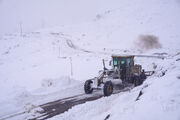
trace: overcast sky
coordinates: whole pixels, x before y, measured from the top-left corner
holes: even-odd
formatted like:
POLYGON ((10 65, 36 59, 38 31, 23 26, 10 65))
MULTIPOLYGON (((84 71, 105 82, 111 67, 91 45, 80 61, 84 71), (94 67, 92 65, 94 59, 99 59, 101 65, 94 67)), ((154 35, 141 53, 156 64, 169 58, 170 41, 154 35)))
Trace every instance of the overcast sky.
MULTIPOLYGON (((112 1, 110 0, 106 0, 106 3, 102 2, 105 0, 0 0, 0 35, 4 34, 5 33, 20 32, 20 23, 22 23, 23 31, 29 31, 39 29, 45 27, 52 27, 57 25, 61 25, 78 23, 93 19, 96 15, 97 14, 104 9, 108 8, 108 4, 112 1)), ((115 7, 118 4, 114 3, 115 7)))

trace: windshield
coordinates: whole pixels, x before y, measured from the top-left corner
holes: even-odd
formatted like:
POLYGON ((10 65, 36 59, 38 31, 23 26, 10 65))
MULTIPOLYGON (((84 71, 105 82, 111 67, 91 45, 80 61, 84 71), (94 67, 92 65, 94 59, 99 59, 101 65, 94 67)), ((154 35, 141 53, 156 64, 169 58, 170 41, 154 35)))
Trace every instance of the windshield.
POLYGON ((113 64, 114 62, 114 66, 117 66, 118 64, 117 60, 114 60, 113 64))

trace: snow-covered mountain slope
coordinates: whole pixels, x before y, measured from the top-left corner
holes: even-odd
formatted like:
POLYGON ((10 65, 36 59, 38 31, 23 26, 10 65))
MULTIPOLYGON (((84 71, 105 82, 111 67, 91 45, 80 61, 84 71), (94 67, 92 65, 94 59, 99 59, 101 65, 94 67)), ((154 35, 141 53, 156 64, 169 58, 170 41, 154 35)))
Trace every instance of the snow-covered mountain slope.
MULTIPOLYGON (((167 96, 175 95, 175 104, 179 103, 178 95, 179 95, 178 88, 179 82, 174 82, 179 80, 178 76, 179 66, 178 56, 180 49, 180 34, 179 36, 180 28, 180 13, 180 2, 177 0, 153 0, 149 1, 137 0, 125 0, 127 1, 116 0, 112 1, 90 1, 91 4, 96 6, 92 16, 92 11, 89 16, 87 15, 88 20, 74 24, 72 24, 50 28, 45 28, 22 34, 15 33, 7 34, 1 37, 0 38, 0 88, 1 86, 0 96, 1 112, 0 117, 24 109, 27 104, 38 104, 70 95, 83 92, 83 82, 89 78, 95 77, 100 69, 102 69, 102 59, 105 59, 107 64, 112 54, 137 54, 158 55, 163 53, 170 60, 159 60, 151 58, 137 58, 135 62, 142 65, 145 70, 152 70, 154 64, 158 66, 157 72, 161 72, 164 70, 171 69, 167 71, 167 75, 159 78, 160 73, 147 80, 148 87, 144 89, 144 96, 150 96, 141 99, 146 102, 134 101, 134 100, 142 86, 133 90, 128 94, 124 93, 107 98, 98 100, 98 104, 103 101, 98 109, 102 114, 96 117, 104 118, 107 113, 107 111, 114 116, 114 120, 120 114, 116 111, 116 106, 122 105, 116 101, 129 99, 129 102, 123 102, 122 110, 132 108, 127 105, 129 104, 136 107, 136 103, 140 104, 139 111, 141 111, 145 107, 143 103, 149 102, 153 94, 151 91, 159 91, 158 86, 165 91, 170 90, 163 84, 172 84, 171 88, 172 92, 164 96, 163 91, 157 92, 157 96, 162 95, 162 99, 166 102, 170 102, 167 96), (150 35, 154 36, 161 46, 157 49, 147 49, 138 44, 140 35, 150 35), (70 87, 69 91, 66 95, 62 94, 58 95, 58 92, 67 88, 70 87), (102 107, 106 101, 110 101, 107 109, 102 107), (73 88, 80 88, 73 91, 73 88), (177 68, 172 68, 173 66, 177 68)), ((94 104, 93 102, 81 106, 81 105, 60 116, 60 118, 66 118, 69 113, 75 114, 76 109, 78 111, 85 106, 90 106, 94 104)), ((157 102, 150 104, 148 105, 150 106, 161 102, 158 97, 157 102)), ((177 105, 177 110, 172 114, 176 114, 179 110, 179 105, 177 105)), ((94 114, 98 111, 91 110, 90 113, 94 114)), ((86 117, 91 118, 91 114, 85 115, 83 116, 86 117)), ((77 4, 82 5, 80 0, 77 4)), ((122 116, 127 120, 127 116, 122 116)))
MULTIPOLYGON (((134 0, 132 1, 120 1, 118 8, 114 9, 110 8, 103 12, 96 15, 93 22, 78 24, 64 28, 60 27, 57 31, 65 31, 75 36, 84 41, 87 45, 83 47, 89 48, 87 47, 89 46, 94 49, 113 48, 119 49, 132 48, 133 44, 133 41, 137 40, 139 35, 145 34, 150 34, 154 35, 158 37, 161 44, 165 47, 169 47, 169 44, 177 44, 176 49, 180 43, 177 43, 179 37, 178 33, 180 26, 178 22, 180 18, 180 14, 176 14, 179 10, 179 4, 175 1, 158 1, 156 0, 145 2, 141 0, 134 0)), ((53 30, 54 32, 54 27, 53 30)))

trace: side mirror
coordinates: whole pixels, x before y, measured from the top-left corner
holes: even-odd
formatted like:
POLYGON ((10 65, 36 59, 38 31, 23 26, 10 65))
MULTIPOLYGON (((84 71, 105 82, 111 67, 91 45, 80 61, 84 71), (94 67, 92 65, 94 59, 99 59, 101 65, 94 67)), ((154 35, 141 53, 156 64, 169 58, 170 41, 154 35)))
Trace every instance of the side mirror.
POLYGON ((113 60, 109 61, 109 66, 112 66, 112 61, 113 60))

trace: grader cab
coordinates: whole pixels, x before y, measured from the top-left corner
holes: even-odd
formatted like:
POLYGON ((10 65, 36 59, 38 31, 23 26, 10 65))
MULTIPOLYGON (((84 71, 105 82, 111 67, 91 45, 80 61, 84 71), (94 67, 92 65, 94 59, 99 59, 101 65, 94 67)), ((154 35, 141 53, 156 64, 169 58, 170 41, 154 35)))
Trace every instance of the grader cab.
POLYGON ((100 76, 93 79, 87 80, 84 85, 84 90, 86 94, 89 94, 93 92, 93 89, 102 88, 105 96, 108 96, 112 94, 113 92, 113 80, 116 79, 116 80, 118 79, 122 81, 121 84, 126 84, 126 83, 130 84, 134 84, 134 86, 136 86, 141 85, 146 78, 147 75, 145 71, 143 70, 141 65, 134 64, 134 56, 123 56, 113 55, 112 57, 112 61, 111 59, 110 64, 112 67, 111 69, 107 69, 105 66, 104 59, 103 62, 104 70, 102 70, 100 76))

